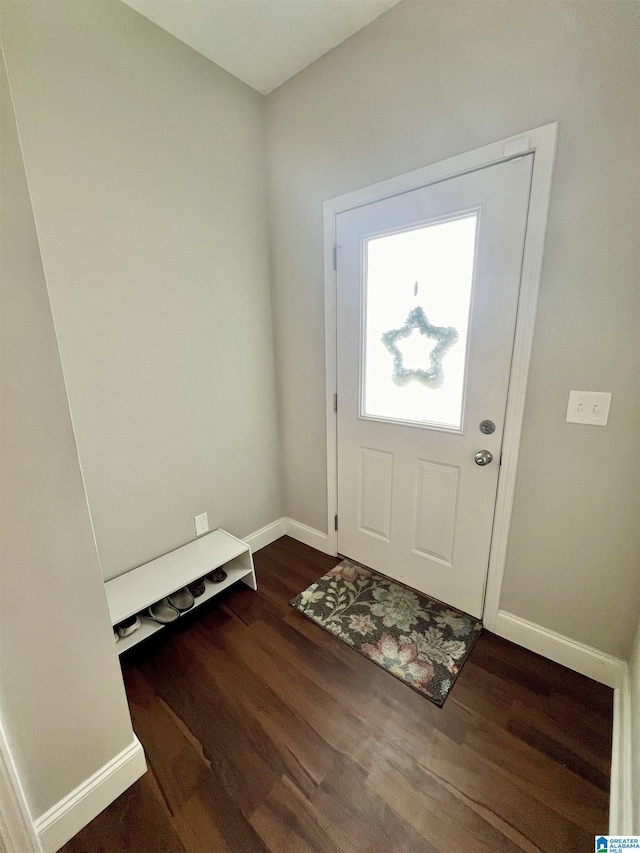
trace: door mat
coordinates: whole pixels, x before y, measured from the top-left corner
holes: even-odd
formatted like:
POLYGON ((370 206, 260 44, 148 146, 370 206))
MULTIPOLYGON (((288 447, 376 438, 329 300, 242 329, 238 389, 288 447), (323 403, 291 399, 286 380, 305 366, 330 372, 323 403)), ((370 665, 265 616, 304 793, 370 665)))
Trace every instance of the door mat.
POLYGON ((291 606, 439 706, 443 704, 461 668, 481 633, 482 626, 479 621, 423 594, 412 590, 345 558, 341 563, 290 601, 291 606))

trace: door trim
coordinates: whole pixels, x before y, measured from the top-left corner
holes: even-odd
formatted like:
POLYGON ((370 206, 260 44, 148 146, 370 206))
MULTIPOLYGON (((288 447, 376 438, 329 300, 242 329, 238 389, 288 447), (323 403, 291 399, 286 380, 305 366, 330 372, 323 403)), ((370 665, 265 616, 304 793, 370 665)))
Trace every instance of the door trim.
POLYGON ((557 136, 557 123, 551 123, 329 200, 324 203, 325 360, 326 384, 327 492, 328 547, 331 554, 337 554, 338 539, 334 521, 337 515, 337 424, 334 403, 337 391, 337 332, 336 297, 337 275, 333 261, 340 253, 336 246, 336 218, 339 213, 531 153, 534 158, 513 351, 503 440, 502 459, 499 475, 484 605, 483 622, 490 631, 495 625, 498 614, 514 497, 520 444, 543 258, 557 136))

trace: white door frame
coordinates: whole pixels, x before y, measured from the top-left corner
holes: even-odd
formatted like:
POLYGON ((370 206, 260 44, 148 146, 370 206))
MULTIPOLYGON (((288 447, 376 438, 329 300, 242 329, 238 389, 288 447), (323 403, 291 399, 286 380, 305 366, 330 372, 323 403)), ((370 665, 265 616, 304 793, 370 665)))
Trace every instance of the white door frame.
POLYGON ((337 512, 337 426, 335 406, 337 383, 336 257, 340 255, 336 242, 336 218, 339 213, 529 153, 534 154, 531 188, 507 406, 486 589, 483 620, 486 627, 492 629, 498 612, 515 489, 521 435, 543 257, 557 135, 557 123, 552 123, 335 198, 324 202, 325 341, 328 521, 328 552, 337 554, 337 532, 334 525, 337 512))

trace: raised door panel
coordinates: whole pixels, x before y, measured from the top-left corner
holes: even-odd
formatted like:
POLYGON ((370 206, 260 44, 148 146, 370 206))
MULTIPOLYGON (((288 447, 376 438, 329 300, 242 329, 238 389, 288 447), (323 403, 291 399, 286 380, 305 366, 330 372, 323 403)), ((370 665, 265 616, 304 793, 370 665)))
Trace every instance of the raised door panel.
POLYGON ((460 467, 424 460, 417 460, 416 480, 415 533, 414 551, 447 566, 452 568, 460 478, 460 467))
POLYGON ((389 541, 391 536, 391 514, 393 470, 393 454, 389 452, 360 446, 359 526, 360 530, 389 541))

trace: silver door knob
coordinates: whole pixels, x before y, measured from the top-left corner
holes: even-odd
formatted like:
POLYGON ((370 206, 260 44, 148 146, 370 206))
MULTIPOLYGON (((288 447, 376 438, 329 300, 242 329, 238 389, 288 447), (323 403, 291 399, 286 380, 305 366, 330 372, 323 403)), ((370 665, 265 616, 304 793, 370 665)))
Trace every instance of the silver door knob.
POLYGON ((482 466, 489 465, 492 461, 493 457, 490 451, 486 450, 481 450, 476 453, 474 458, 477 465, 482 466))

